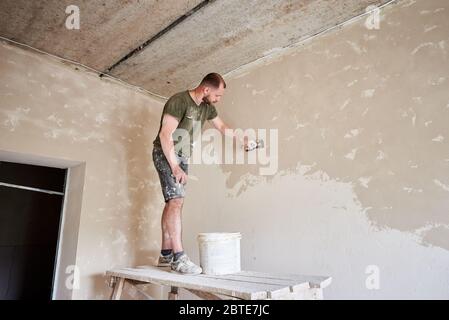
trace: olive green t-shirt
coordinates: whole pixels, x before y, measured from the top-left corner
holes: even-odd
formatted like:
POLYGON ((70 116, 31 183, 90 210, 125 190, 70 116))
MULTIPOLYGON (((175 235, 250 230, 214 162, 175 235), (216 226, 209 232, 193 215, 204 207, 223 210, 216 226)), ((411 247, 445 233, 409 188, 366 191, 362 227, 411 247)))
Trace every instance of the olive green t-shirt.
POLYGON ((198 106, 192 98, 187 90, 176 94, 169 98, 164 107, 161 118, 159 131, 156 138, 153 143, 155 147, 161 148, 161 144, 159 136, 162 125, 162 120, 165 114, 168 114, 176 118, 179 122, 177 128, 173 134, 173 139, 176 153, 188 157, 192 154, 193 146, 206 120, 211 120, 218 116, 214 105, 203 102, 198 106))

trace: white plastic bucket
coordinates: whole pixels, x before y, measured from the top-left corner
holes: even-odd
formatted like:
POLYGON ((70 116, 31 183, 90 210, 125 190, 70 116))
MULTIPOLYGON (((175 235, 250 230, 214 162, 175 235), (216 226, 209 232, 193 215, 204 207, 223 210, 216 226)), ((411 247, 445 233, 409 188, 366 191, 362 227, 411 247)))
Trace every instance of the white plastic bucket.
POLYGON ((200 233, 198 236, 199 247, 200 263, 204 274, 217 275, 221 275, 235 273, 241 271, 240 260, 240 245, 241 233, 200 233))

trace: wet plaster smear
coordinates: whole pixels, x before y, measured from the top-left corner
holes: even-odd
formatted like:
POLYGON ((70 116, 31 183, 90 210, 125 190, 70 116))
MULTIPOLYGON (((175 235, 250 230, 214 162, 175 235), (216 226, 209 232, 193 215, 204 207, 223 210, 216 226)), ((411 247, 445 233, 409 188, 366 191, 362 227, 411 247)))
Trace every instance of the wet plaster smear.
POLYGON ((367 30, 364 19, 317 38, 276 58, 251 65, 229 75, 227 93, 218 109, 223 118, 233 126, 243 128, 279 129, 279 169, 273 176, 259 176, 259 165, 195 166, 192 171, 199 181, 191 181, 184 216, 187 231, 184 236, 191 251, 198 251, 193 234, 210 230, 242 232, 242 265, 245 269, 278 272, 332 275, 333 283, 325 292, 326 298, 449 298, 449 2, 442 0, 400 1, 381 10, 380 29, 367 30))
MULTIPOLYGON (((449 298, 449 60, 449 3, 445 0, 405 0, 382 9, 379 30, 367 30, 363 19, 321 36, 277 56, 240 69, 227 76, 228 88, 223 102, 216 106, 223 119, 233 127, 279 129, 278 170, 271 176, 259 176, 259 165, 193 165, 189 182, 183 216, 183 236, 187 252, 198 262, 197 232, 237 231, 242 233, 242 269, 257 271, 331 275, 334 281, 324 293, 326 298, 449 298)), ((73 292, 74 299, 107 299, 110 291, 103 273, 110 268, 154 263, 160 244, 160 218, 163 202, 158 179, 151 160, 151 143, 157 131, 163 103, 143 93, 32 52, 0 43, 0 150, 86 162, 86 172, 77 249, 77 264, 80 268, 80 288, 73 292)))

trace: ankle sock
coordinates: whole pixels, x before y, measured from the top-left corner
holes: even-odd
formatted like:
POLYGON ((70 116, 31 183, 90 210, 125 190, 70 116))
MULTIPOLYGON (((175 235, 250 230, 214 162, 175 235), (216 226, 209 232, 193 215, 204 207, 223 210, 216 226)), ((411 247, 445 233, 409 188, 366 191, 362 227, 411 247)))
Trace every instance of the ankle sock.
POLYGON ((161 255, 163 256, 167 256, 171 254, 172 254, 172 249, 168 249, 164 250, 161 250, 161 255))

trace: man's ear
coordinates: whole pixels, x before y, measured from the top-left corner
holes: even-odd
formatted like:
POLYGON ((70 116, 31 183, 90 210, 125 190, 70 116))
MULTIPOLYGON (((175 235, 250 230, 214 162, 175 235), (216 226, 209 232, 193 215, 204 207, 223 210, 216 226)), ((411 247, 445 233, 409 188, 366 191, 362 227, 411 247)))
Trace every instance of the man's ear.
POLYGON ((204 95, 206 95, 207 96, 210 92, 210 88, 206 86, 205 86, 203 90, 204 95))

